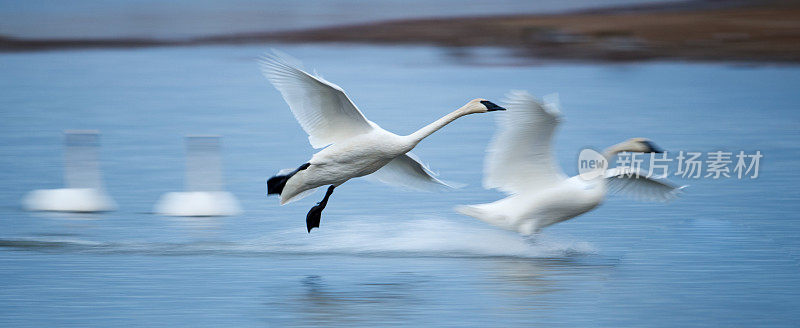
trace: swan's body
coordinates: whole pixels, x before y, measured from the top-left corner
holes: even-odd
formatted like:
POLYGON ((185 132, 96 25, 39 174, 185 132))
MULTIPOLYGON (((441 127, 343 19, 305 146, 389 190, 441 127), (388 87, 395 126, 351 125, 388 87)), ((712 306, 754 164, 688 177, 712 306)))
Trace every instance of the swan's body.
POLYGON ((606 185, 599 181, 586 182, 577 176, 565 180, 561 183, 537 192, 514 194, 492 203, 473 205, 460 206, 456 209, 463 214, 477 218, 502 228, 528 235, 550 225, 570 219, 590 211, 602 203, 607 191, 606 185))
POLYGON ((23 205, 26 209, 34 211, 78 212, 90 213, 93 212, 104 212, 116 210, 116 204, 113 200, 103 189, 87 188, 60 188, 58 189, 45 189, 35 190, 26 195, 23 201, 23 205))
MULTIPOLYGON (((646 178, 643 173, 598 167, 592 174, 567 177, 558 166, 552 153, 552 135, 560 120, 560 112, 556 102, 542 104, 525 92, 512 92, 509 96, 508 113, 500 122, 500 131, 490 145, 486 159, 484 185, 488 188, 497 188, 510 195, 506 198, 486 204, 459 206, 455 209, 463 214, 474 217, 496 226, 528 235, 536 232, 547 226, 573 218, 589 211, 600 205, 610 190, 627 192, 637 197, 658 200, 668 200, 674 197, 680 188, 662 180, 646 178)), ((641 152, 661 152, 647 139, 636 138, 613 146, 603 155, 607 163, 610 158, 622 151, 641 152)))
POLYGON ((313 155, 309 161, 294 170, 283 171, 268 180, 268 194, 279 194, 282 205, 307 195, 307 191, 326 185, 330 186, 324 199, 310 211, 307 217, 307 230, 319 226, 319 216, 334 188, 353 178, 372 174, 377 181, 417 189, 428 189, 447 185, 436 178, 410 151, 423 139, 461 116, 504 109, 484 99, 475 99, 458 109, 410 135, 402 136, 389 132, 365 118, 363 114, 347 96, 342 88, 317 76, 309 74, 299 68, 299 63, 287 56, 277 54, 265 56, 261 63, 263 73, 280 92, 303 129, 309 134, 309 141, 314 148, 325 148, 313 155))
MULTIPOLYGON (((338 186, 352 178, 361 177, 374 173, 399 156, 403 155, 412 149, 413 145, 408 142, 402 137, 377 127, 370 132, 347 139, 341 142, 335 143, 314 154, 308 162, 310 166, 306 169, 299 171, 291 178, 287 182, 281 194, 281 203, 284 204, 300 194, 304 191, 326 185, 338 186)), ((430 182, 441 183, 433 177, 424 177, 432 180, 430 182)))
POLYGON ((79 212, 101 212, 112 211, 116 209, 116 204, 103 186, 102 176, 98 159, 99 141, 100 136, 99 132, 91 130, 69 130, 64 133, 65 141, 64 188, 34 190, 27 194, 23 200, 23 205, 27 210, 36 211, 79 212))

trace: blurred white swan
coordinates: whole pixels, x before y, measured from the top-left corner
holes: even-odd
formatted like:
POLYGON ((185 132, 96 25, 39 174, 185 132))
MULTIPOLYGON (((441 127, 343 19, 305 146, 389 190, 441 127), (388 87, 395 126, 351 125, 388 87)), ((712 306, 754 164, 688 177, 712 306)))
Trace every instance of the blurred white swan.
POLYGON ((282 53, 267 54, 260 62, 263 73, 280 92, 303 129, 308 133, 311 145, 315 148, 327 147, 312 156, 311 160, 295 169, 283 170, 267 181, 267 194, 278 194, 282 205, 305 196, 306 192, 325 185, 330 185, 323 199, 309 211, 306 220, 308 231, 319 226, 320 217, 334 188, 353 178, 372 174, 378 181, 416 189, 423 189, 446 185, 435 177, 410 151, 423 139, 461 116, 504 109, 485 99, 475 99, 451 113, 407 136, 402 136, 386 131, 376 124, 366 119, 362 113, 348 97, 342 88, 317 76, 308 73, 299 68, 300 63, 282 53))
POLYGON ((116 203, 105 190, 98 158, 100 132, 92 130, 67 130, 64 134, 65 141, 64 172, 65 188, 33 190, 23 198, 23 207, 28 210, 35 211, 80 212, 101 212, 112 211, 116 209, 116 203))
POLYGON ((232 193, 224 190, 222 163, 220 155, 221 141, 222 136, 208 135, 192 135, 185 138, 186 149, 185 190, 176 192, 168 192, 162 195, 154 206, 154 212, 166 216, 205 217, 218 216, 233 216, 241 213, 241 208, 237 199, 232 193))
MULTIPOLYGON (((545 227, 577 216, 591 210, 600 204, 609 191, 626 193, 640 199, 666 201, 675 197, 681 188, 661 179, 646 178, 646 172, 634 172, 621 170, 617 168, 605 170, 605 166, 599 166, 580 175, 568 178, 561 170, 554 158, 551 145, 553 133, 560 120, 560 112, 556 98, 542 104, 525 91, 514 91, 508 95, 507 106, 508 112, 498 120, 500 128, 488 149, 484 171, 484 187, 498 189, 508 194, 507 198, 485 204, 456 206, 456 211, 500 227, 527 235, 534 233, 545 227)), ((601 155, 595 154, 606 163, 619 152, 643 152, 662 153, 649 139, 634 138, 610 147, 601 155)))

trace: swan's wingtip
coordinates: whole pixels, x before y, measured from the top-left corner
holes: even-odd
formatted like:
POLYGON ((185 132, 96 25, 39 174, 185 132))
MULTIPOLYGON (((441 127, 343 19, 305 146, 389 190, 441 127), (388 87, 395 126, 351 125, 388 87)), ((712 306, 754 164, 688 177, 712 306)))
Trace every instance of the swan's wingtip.
POLYGON ((683 185, 673 189, 670 194, 674 197, 672 198, 676 198, 685 192, 685 188, 686 189, 690 186, 688 185, 683 185))
POLYGON ((444 181, 440 180, 443 186, 448 189, 460 189, 465 187, 469 185, 465 183, 464 183, 448 181, 444 181))
POLYGON ((483 211, 481 211, 479 207, 475 205, 457 205, 453 207, 453 210, 461 214, 482 220, 484 215, 483 211))
POLYGON ((669 203, 679 198, 685 191, 683 190, 690 186, 688 185, 684 185, 682 186, 676 187, 664 195, 659 198, 660 202, 665 203, 669 203))
POLYGON ((686 192, 686 189, 691 185, 683 185, 674 189, 671 194, 673 197, 673 199, 678 197, 686 192))
POLYGON ((302 70, 303 68, 302 61, 286 53, 281 51, 274 48, 270 48, 270 50, 264 53, 260 56, 256 60, 263 72, 265 72, 275 65, 280 66, 289 66, 298 69, 302 70))
POLYGON ((465 215, 470 215, 466 213, 470 210, 471 205, 457 205, 453 207, 453 209, 454 211, 465 215))
POLYGON ((543 103, 543 108, 549 112, 552 115, 560 118, 561 114, 560 98, 558 93, 552 93, 542 97, 543 103))

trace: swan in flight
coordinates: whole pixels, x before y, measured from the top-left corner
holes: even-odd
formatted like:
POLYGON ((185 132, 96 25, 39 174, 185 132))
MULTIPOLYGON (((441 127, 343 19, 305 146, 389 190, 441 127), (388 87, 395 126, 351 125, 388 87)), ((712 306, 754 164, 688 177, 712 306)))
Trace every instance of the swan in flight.
MULTIPOLYGON (((556 98, 546 100, 543 104, 524 91, 513 91, 508 96, 507 104, 508 112, 497 121, 500 129, 489 146, 484 169, 484 187, 498 189, 508 194, 507 198, 485 204, 456 206, 456 211, 502 228, 528 235, 535 233, 550 225, 576 217, 593 209, 600 204, 609 191, 626 193, 636 198, 665 201, 675 198, 682 187, 678 187, 665 180, 646 178, 646 172, 617 168, 606 170, 604 165, 599 165, 573 177, 567 177, 557 164, 552 151, 552 136, 560 120, 560 112, 556 98)), ((633 138, 608 148, 602 155, 592 150, 585 150, 606 164, 619 152, 663 153, 654 143, 645 138, 633 138)))
POLYGON ((263 73, 282 95, 295 117, 309 137, 312 148, 325 148, 313 155, 309 161, 294 169, 284 170, 267 180, 267 194, 279 194, 281 205, 302 198, 318 187, 329 185, 324 198, 308 212, 306 219, 308 232, 319 225, 321 214, 335 188, 353 178, 371 175, 380 182, 416 189, 429 189, 448 185, 435 177, 410 151, 423 139, 458 118, 469 114, 503 110, 503 108, 485 99, 474 99, 465 105, 411 134, 403 136, 386 131, 373 122, 369 121, 348 97, 342 88, 316 75, 309 74, 301 69, 299 62, 286 55, 276 52, 263 56, 260 65, 263 73))

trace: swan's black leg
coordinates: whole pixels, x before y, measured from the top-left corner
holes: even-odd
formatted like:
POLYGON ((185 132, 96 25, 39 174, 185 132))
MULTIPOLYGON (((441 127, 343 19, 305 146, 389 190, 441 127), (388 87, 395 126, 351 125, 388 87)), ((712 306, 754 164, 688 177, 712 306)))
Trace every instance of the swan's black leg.
POLYGON ((307 169, 310 165, 310 163, 305 163, 299 167, 295 170, 285 175, 277 175, 270 178, 267 182, 267 195, 274 194, 280 195, 288 180, 299 171, 307 169))
POLYGON ((308 213, 306 218, 307 228, 309 233, 314 227, 318 228, 320 223, 322 210, 326 207, 328 200, 332 193, 335 187, 333 184, 328 189, 323 199, 314 206, 308 213))

